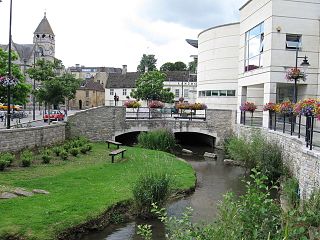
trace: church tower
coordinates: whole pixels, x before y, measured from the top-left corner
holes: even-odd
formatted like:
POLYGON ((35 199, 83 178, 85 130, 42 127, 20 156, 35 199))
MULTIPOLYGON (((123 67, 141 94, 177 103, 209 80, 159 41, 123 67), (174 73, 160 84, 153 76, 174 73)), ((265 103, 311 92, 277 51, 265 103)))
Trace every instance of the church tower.
POLYGON ((34 33, 33 43, 34 43, 36 51, 39 53, 39 57, 45 58, 47 60, 53 61, 55 57, 55 36, 51 27, 46 17, 46 13, 44 13, 44 16, 34 33))

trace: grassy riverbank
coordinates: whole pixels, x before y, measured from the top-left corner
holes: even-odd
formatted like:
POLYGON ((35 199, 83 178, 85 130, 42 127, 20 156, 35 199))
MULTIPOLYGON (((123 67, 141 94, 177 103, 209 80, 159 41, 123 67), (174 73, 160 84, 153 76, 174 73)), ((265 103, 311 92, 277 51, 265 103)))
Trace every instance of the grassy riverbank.
POLYGON ((126 147, 125 159, 112 164, 108 155, 109 151, 104 143, 93 144, 93 151, 86 155, 80 155, 68 161, 61 161, 48 165, 36 165, 29 168, 19 168, 0 173, 0 184, 9 187, 21 187, 28 190, 37 189, 43 189, 51 193, 47 195, 37 195, 30 197, 21 197, 13 199, 0 201, 0 240, 8 234, 22 236, 27 239, 53 239, 60 233, 67 229, 96 218, 110 207, 121 201, 132 199, 132 187, 139 175, 150 170, 162 170, 171 174, 175 177, 174 188, 178 190, 187 189, 193 186, 195 182, 195 176, 192 167, 185 162, 177 160, 175 156, 162 152, 143 149, 126 147))

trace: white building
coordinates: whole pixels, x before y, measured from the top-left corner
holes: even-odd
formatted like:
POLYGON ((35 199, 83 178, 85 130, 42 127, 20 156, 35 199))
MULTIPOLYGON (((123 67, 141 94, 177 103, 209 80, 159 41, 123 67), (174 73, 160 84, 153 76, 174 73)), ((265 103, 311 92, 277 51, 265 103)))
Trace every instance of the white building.
MULTIPOLYGON (((131 91, 135 88, 136 82, 139 77, 141 73, 137 72, 127 72, 127 67, 128 66, 124 65, 122 73, 109 73, 107 78, 105 96, 105 106, 115 106, 114 98, 115 94, 119 99, 118 106, 122 106, 124 103, 130 96, 131 91)), ((183 97, 185 102, 195 102, 197 95, 197 78, 195 74, 191 74, 187 71, 168 71, 170 72, 165 72, 166 76, 166 80, 164 83, 164 88, 170 88, 170 91, 174 93, 175 96, 174 101, 179 101, 179 97, 183 97)))
MULTIPOLYGON (((276 102, 293 98, 293 83, 286 80, 285 76, 288 69, 295 67, 296 55, 295 48, 299 47, 298 57, 307 56, 310 64, 306 81, 298 83, 298 99, 320 96, 319 82, 320 36, 320 21, 320 0, 248 0, 240 9, 240 22, 211 28, 199 34, 198 43, 199 47, 198 80, 198 95, 199 101, 207 103, 212 108, 239 109, 239 105, 245 101, 252 101, 261 109, 262 105, 268 102, 276 102), (220 90, 236 90, 237 104, 234 97, 225 96, 225 92, 221 95, 220 90), (208 94, 203 92, 212 90, 208 94), (238 46, 236 43, 238 38, 238 46)), ((263 125, 268 126, 268 114, 264 113, 263 125)), ((303 61, 299 57, 298 66, 303 61)))

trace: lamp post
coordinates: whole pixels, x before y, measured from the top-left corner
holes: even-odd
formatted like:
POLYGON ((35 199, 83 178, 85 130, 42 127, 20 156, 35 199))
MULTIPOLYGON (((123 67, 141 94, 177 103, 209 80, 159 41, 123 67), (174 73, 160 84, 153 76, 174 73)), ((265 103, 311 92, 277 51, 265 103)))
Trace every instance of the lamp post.
MULTIPOLYGON (((297 73, 298 69, 298 59, 303 59, 302 64, 301 62, 300 66, 303 67, 303 71, 304 75, 303 78, 305 78, 306 73, 307 69, 310 65, 308 61, 308 57, 307 56, 301 57, 298 56, 298 54, 300 38, 299 37, 297 38, 296 53, 295 70, 297 73)), ((294 85, 293 102, 296 103, 297 103, 297 98, 298 94, 297 83, 299 78, 301 78, 302 77, 298 75, 294 77, 294 85)))
MULTIPOLYGON (((11 34, 12 18, 12 0, 10 0, 10 12, 9 29, 9 42, 8 63, 8 74, 9 80, 12 80, 12 69, 11 64, 12 66, 11 58, 12 48, 12 38, 11 34)), ((10 84, 8 84, 7 89, 7 104, 8 108, 7 111, 7 129, 10 129, 11 112, 10 93, 10 84)))
MULTIPOLYGON (((36 83, 34 78, 33 81, 33 93, 32 97, 33 105, 33 120, 35 120, 35 110, 36 106, 35 97, 36 83)), ((36 61, 36 57, 38 57, 38 53, 37 44, 35 44, 34 55, 34 67, 35 69, 36 61)))

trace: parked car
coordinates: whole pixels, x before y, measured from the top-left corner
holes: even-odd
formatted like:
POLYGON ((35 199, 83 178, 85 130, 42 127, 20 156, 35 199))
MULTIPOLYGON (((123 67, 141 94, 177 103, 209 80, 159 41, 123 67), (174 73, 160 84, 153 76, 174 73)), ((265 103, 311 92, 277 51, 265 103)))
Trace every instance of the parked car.
POLYGON ((49 118, 50 120, 51 121, 60 121, 64 120, 64 116, 65 117, 63 113, 61 111, 57 110, 54 110, 49 113, 51 114, 45 114, 43 117, 44 122, 47 122, 49 118))
MULTIPOLYGON (((12 105, 11 104, 10 109, 12 109, 16 111, 20 111, 22 109, 21 106, 17 105, 12 105)), ((0 104, 0 110, 8 110, 8 105, 6 104, 0 104)))

